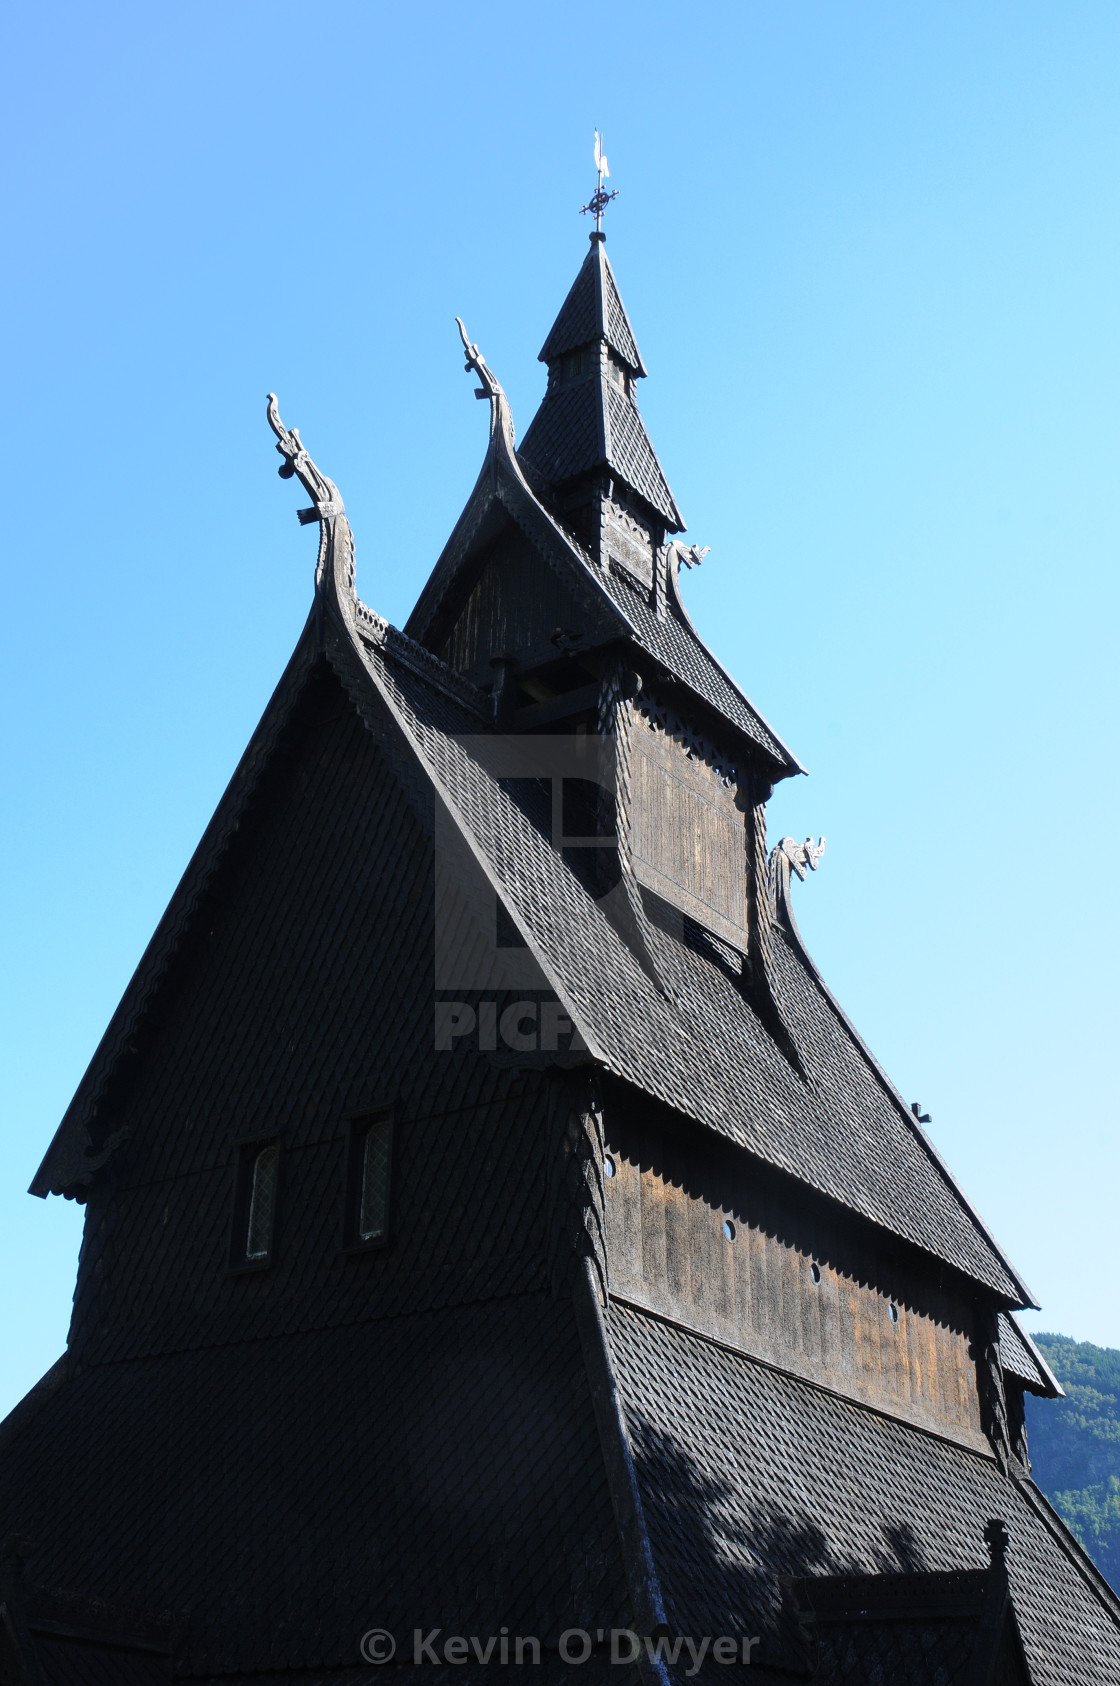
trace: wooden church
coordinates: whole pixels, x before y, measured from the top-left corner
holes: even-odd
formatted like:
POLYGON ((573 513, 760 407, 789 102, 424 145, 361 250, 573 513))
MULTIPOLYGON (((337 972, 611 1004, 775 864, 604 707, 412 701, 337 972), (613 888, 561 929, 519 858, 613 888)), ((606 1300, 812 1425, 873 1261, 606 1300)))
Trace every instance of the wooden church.
POLYGON ((519 447, 503 389, 463 330, 468 367, 489 407, 489 442, 476 486, 403 632, 359 600, 344 502, 269 400, 282 474, 304 486, 320 538, 313 605, 289 664, 45 1157, 32 1189, 85 1203, 85 1226, 67 1351, 0 1427, 0 1682, 327 1686, 382 1680, 758 1681, 839 1686, 1062 1686, 1120 1681, 1120 1603, 1030 1479, 1022 1399, 1061 1391, 1012 1314, 1033 1300, 817 972, 792 917, 789 883, 817 864, 813 845, 766 841, 767 797, 800 765, 699 638, 680 596, 684 522, 635 402, 643 363, 599 230, 542 349, 548 389, 519 447))

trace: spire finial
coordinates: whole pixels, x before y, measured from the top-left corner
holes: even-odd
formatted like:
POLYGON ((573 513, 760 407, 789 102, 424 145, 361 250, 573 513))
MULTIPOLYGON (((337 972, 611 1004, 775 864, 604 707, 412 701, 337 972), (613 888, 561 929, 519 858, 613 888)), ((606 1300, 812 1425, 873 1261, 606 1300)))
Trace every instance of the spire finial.
POLYGON ((597 128, 594 132, 594 158, 598 177, 597 190, 588 203, 581 208, 581 214, 594 213, 596 221, 595 235, 602 239, 602 215, 605 208, 618 194, 618 190, 605 191, 603 185, 604 179, 610 176, 607 158, 603 150, 601 133, 597 128))

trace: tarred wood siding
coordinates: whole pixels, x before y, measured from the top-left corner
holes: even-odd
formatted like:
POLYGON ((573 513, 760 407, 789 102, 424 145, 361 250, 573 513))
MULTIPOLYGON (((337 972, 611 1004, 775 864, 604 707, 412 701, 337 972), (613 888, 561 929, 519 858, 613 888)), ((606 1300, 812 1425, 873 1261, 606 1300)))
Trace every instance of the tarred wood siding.
POLYGON ((523 661, 529 652, 550 653, 549 642, 556 629, 584 630, 588 620, 588 607, 579 605, 554 571, 519 530, 510 530, 497 539, 482 563, 438 653, 452 668, 483 685, 493 679, 489 664, 494 655, 516 652, 523 661))
POLYGON ((727 1145, 707 1143, 696 1133, 620 1122, 608 1113, 608 1149, 616 1174, 606 1180, 610 1292, 831 1389, 985 1450, 971 1341, 973 1308, 954 1280, 939 1283, 936 1270, 803 1192, 794 1193, 727 1145), (733 1241, 722 1232, 725 1219, 736 1229, 733 1241))
POLYGON ((738 805, 736 784, 726 782, 719 770, 664 729, 654 726, 636 709, 632 715, 632 807, 630 817, 630 842, 635 874, 647 887, 739 948, 747 946, 747 843, 745 811, 738 805))

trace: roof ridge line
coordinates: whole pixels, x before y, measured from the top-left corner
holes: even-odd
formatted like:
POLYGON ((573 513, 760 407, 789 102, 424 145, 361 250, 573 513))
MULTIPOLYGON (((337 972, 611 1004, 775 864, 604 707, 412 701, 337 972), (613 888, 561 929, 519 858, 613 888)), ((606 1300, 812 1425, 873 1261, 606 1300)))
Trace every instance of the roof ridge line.
MULTIPOLYGON (((533 522, 544 525, 549 539, 558 546, 567 563, 575 566, 582 585, 594 593, 589 607, 602 607, 622 623, 631 636, 637 638, 637 629, 625 612, 604 589, 595 564, 532 489, 517 457, 512 415, 507 396, 476 345, 466 341, 467 369, 475 371, 482 384, 478 395, 490 399, 491 417, 487 450, 475 485, 408 620, 412 622, 423 607, 419 630, 428 630, 460 569, 467 548, 482 519, 488 502, 497 499, 550 563, 556 564, 540 540, 544 535, 533 531, 533 522), (531 513, 532 523, 522 519, 509 494, 523 502, 523 513, 531 513), (447 575, 437 587, 436 580, 441 571, 447 575)), ((405 635, 415 641, 415 635, 406 631, 405 635)), ((465 330, 460 321, 460 333, 465 337, 465 330)))
POLYGON ((382 616, 359 598, 354 603, 354 614, 362 637, 368 636, 395 659, 412 669, 420 677, 429 680, 453 699, 469 707, 483 718, 488 719, 487 699, 482 690, 459 673, 440 657, 382 616))

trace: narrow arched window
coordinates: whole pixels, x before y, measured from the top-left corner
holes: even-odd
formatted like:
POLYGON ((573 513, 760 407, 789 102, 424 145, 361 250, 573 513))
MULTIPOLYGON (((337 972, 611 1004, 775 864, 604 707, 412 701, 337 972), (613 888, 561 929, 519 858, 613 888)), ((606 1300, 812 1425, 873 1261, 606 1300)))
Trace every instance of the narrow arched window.
POLYGON ((392 1119, 385 1113, 363 1115, 351 1121, 347 1174, 347 1226, 346 1244, 351 1248, 364 1250, 386 1245, 389 1229, 393 1131, 392 1119))
POLYGON ((258 1141, 241 1143, 238 1155, 230 1265, 234 1270, 263 1269, 272 1262, 275 1241, 279 1160, 279 1144, 275 1141, 258 1141))
POLYGON ((245 1254, 248 1261, 266 1260, 271 1252, 274 1223, 278 1157, 278 1149, 274 1143, 261 1149, 253 1159, 249 1204, 245 1254))
POLYGON ((359 1239, 366 1242, 385 1237, 388 1214, 390 1124, 388 1120, 382 1120, 369 1126, 364 1135, 362 1154, 362 1171, 359 1219, 359 1239))

